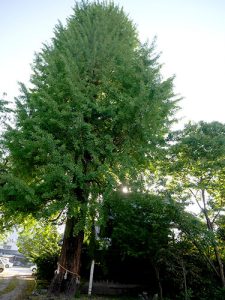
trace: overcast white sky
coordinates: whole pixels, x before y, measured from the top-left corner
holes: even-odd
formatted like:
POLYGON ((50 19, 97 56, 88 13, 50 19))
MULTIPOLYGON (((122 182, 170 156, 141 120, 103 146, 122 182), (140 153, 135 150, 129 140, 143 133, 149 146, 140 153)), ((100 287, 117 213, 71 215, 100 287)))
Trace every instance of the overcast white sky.
MULTIPOLYGON (((181 103, 182 110, 179 115, 184 117, 183 121, 192 120, 196 121, 203 120, 209 121, 216 120, 225 123, 225 86, 224 82, 225 76, 225 0, 118 0, 114 2, 121 5, 137 25, 141 40, 152 39, 157 34, 157 50, 162 53, 160 62, 164 63, 163 72, 164 76, 176 75, 176 92, 181 94, 185 98, 181 103)), ((43 42, 49 41, 53 34, 53 29, 58 19, 65 23, 65 18, 72 13, 74 0, 0 0, 0 97, 5 91, 8 95, 7 99, 12 99, 18 95, 17 81, 27 82, 30 74, 30 63, 32 63, 34 52, 39 50, 43 42)))

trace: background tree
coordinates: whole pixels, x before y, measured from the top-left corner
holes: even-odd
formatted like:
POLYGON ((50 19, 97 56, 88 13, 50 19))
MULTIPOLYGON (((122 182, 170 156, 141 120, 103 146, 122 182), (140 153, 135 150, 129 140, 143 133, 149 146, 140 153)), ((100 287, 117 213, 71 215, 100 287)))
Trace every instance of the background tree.
POLYGON ((223 287, 225 287, 225 283, 223 265, 219 248, 219 241, 216 235, 216 223, 219 216, 224 211, 225 179, 225 125, 218 122, 207 123, 205 122, 200 122, 196 124, 188 124, 183 130, 176 133, 173 137, 173 142, 176 142, 171 148, 171 154, 170 158, 171 164, 171 169, 173 173, 173 182, 177 186, 179 186, 180 191, 188 195, 190 199, 195 202, 198 207, 200 214, 205 220, 208 231, 211 237, 211 246, 213 247, 218 267, 218 273, 223 287))
POLYGON ((9 166, 9 161, 6 148, 4 144, 3 137, 5 131, 7 127, 7 124, 10 120, 12 109, 11 110, 9 106, 10 102, 5 99, 7 95, 4 93, 2 97, 1 99, 0 97, 0 204, 0 227, 3 234, 2 237, 2 240, 4 235, 3 231, 8 231, 7 230, 12 227, 12 222, 10 222, 10 218, 9 214, 6 222, 4 216, 5 208, 2 204, 2 187, 4 186, 5 180, 1 179, 7 174, 9 166))
MULTIPOLYGON (((173 206, 169 205, 165 197, 147 193, 126 193, 119 192, 117 193, 113 193, 110 201, 104 203, 106 210, 106 217, 108 217, 108 227, 105 228, 111 231, 111 235, 105 235, 111 238, 111 244, 110 248, 119 250, 121 258, 127 256, 140 259, 146 263, 145 268, 151 268, 155 274, 155 281, 158 285, 158 291, 161 300, 163 297, 163 288, 162 284, 163 278, 160 273, 161 273, 162 262, 168 249, 168 244, 172 234, 171 229, 171 223, 174 219, 173 206)), ((152 285, 152 279, 148 278, 146 284, 150 286, 152 285)), ((136 270, 130 269, 131 275, 135 277, 136 270)), ((142 273, 147 271, 143 270, 144 266, 142 265, 142 273)), ((137 276, 142 277, 139 273, 137 276)))
MULTIPOLYGON (((102 254, 100 259, 99 264, 106 273, 104 278, 121 282, 129 283, 142 284, 147 290, 149 294, 153 294, 158 293, 160 298, 167 297, 174 300, 179 294, 180 299, 191 299, 194 294, 197 297, 213 297, 213 289, 207 287, 212 285, 214 288, 217 286, 212 275, 210 263, 214 264, 207 256, 211 240, 202 222, 195 216, 185 211, 183 207, 162 194, 160 195, 145 193, 131 193, 113 192, 110 200, 104 202, 105 211, 105 215, 108 221, 106 227, 101 229, 100 240, 98 240, 101 249, 104 249, 104 241, 106 245, 106 251, 100 250, 102 254), (120 260, 120 265, 115 264, 118 256, 120 260)), ((99 273, 98 267, 96 277, 99 273)))
POLYGON ((37 276, 42 279, 51 280, 57 267, 57 262, 58 256, 60 252, 60 245, 62 238, 58 231, 57 227, 51 223, 41 220, 37 221, 29 216, 23 223, 20 227, 18 231, 17 247, 18 247, 20 253, 22 253, 26 258, 30 260, 37 265, 37 276))
POLYGON ((154 46, 143 45, 139 42, 135 27, 122 10, 112 3, 108 4, 96 2, 92 3, 83 2, 75 6, 74 13, 69 19, 65 27, 58 23, 55 29, 55 35, 50 45, 44 45, 42 51, 36 55, 31 80, 32 88, 28 89, 21 83, 21 96, 17 99, 16 118, 16 129, 10 128, 5 136, 5 144, 10 154, 13 165, 10 173, 3 177, 2 202, 7 208, 8 214, 18 211, 25 215, 30 213, 37 217, 43 216, 47 218, 54 214, 65 214, 67 218, 58 271, 52 283, 51 292, 66 292, 69 296, 75 292, 79 276, 80 260, 85 224, 90 205, 98 204, 100 195, 105 197, 107 193, 122 183, 137 179, 139 172, 147 167, 149 159, 153 159, 154 152, 161 144, 171 122, 176 105, 173 93, 173 79, 162 80, 158 58, 154 51, 154 46))
POLYGON ((20 253, 21 253, 27 258, 31 260, 35 263, 39 257, 50 256, 58 256, 60 248, 61 237, 57 230, 56 226, 55 226, 50 223, 47 224, 46 222, 37 221, 34 219, 30 218, 25 220, 23 224, 23 228, 19 228, 17 244, 20 253))

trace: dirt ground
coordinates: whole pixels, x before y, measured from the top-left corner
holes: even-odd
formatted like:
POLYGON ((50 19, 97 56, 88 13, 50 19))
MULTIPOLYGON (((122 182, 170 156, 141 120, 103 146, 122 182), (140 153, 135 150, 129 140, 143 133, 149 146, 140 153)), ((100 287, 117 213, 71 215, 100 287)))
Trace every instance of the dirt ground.
MULTIPOLYGON (((16 267, 12 267, 14 268, 5 269, 3 273, 0 273, 0 299, 3 300, 57 300, 69 300, 64 297, 58 298, 46 296, 46 292, 45 295, 41 295, 36 289, 36 282, 35 278, 32 274, 31 270, 28 268, 16 267), (34 291, 34 294, 31 293, 34 291)), ((120 299, 116 297, 99 297, 95 296, 89 297, 85 295, 81 295, 78 300, 116 300, 120 299)), ((126 300, 130 300, 135 299, 127 297, 126 300)), ((119 298, 124 300, 124 298, 119 298)))
POLYGON ((30 268, 9 268, 4 270, 4 272, 0 273, 0 299, 3 300, 25 300, 29 295, 31 293, 35 286, 35 281, 29 269, 30 268))

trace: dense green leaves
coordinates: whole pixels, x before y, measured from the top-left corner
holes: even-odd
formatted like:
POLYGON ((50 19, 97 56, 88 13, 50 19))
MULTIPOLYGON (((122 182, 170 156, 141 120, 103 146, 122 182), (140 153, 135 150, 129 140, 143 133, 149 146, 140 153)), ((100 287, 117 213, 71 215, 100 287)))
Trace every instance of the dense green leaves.
POLYGON ((171 223, 174 218, 173 210, 162 197, 153 195, 143 194, 132 194, 114 193, 109 202, 105 203, 107 215, 109 217, 108 224, 112 231, 111 239, 121 250, 121 255, 129 255, 138 257, 142 257, 154 260, 159 252, 165 247, 167 247, 169 236, 171 233, 171 223))
POLYGON ((182 206, 162 195, 161 196, 147 193, 128 193, 116 192, 111 195, 111 200, 104 202, 107 225, 101 232, 99 240, 101 251, 105 253, 106 262, 101 262, 102 267, 108 268, 109 276, 114 272, 122 280, 126 282, 128 277, 130 281, 134 277, 136 282, 145 282, 150 290, 155 289, 160 282, 161 292, 172 300, 180 294, 182 300, 193 292, 196 297, 207 295, 211 292, 207 287, 200 291, 199 288, 207 283, 214 283, 212 272, 213 261, 206 255, 212 254, 211 248, 212 238, 205 228, 204 223, 195 216, 183 210, 182 206), (105 241, 105 251, 101 250, 105 241), (119 264, 114 261, 115 257, 119 260, 119 264))
POLYGON ((173 139, 175 143, 171 148, 171 154, 170 158, 172 162, 171 167, 174 180, 183 186, 183 192, 188 190, 191 196, 198 204, 202 211, 206 209, 210 217, 214 218, 223 209, 225 192, 224 188, 225 172, 225 125, 217 122, 208 123, 200 122, 201 123, 187 125, 184 130, 174 135, 173 139))
POLYGON ((55 35, 50 45, 44 45, 42 51, 36 55, 31 78, 32 88, 28 89, 21 83, 21 95, 17 98, 16 119, 16 128, 8 130, 5 136, 5 145, 9 151, 12 162, 11 172, 4 179, 2 202, 16 210, 39 211, 47 217, 53 213, 66 209, 73 215, 75 202, 80 201, 78 190, 85 190, 85 197, 102 194, 106 187, 110 189, 125 181, 133 179, 147 166, 149 157, 153 156, 155 148, 161 143, 171 121, 176 106, 172 88, 174 79, 163 80, 160 73, 160 66, 154 51, 154 46, 143 45, 139 42, 135 27, 122 10, 113 4, 83 2, 75 6, 74 15, 69 18, 66 27, 58 24, 55 29, 55 35))
POLYGON ((224 248, 224 244, 221 244, 216 234, 216 224, 219 217, 224 210, 225 180, 225 125, 218 122, 206 123, 202 121, 197 124, 189 124, 181 131, 174 135, 174 144, 171 148, 171 160, 173 164, 170 165, 171 174, 173 174, 172 187, 179 185, 180 193, 189 195, 189 198, 196 202, 197 207, 200 211, 200 217, 205 220, 205 227, 210 238, 211 253, 206 254, 206 257, 209 257, 213 251, 218 265, 218 270, 213 266, 214 270, 221 280, 222 286, 225 286, 222 257, 222 251, 221 247, 224 248))
POLYGON ((46 257, 57 256, 59 253, 60 247, 59 243, 61 238, 57 230, 56 226, 49 224, 45 222, 38 222, 31 218, 28 218, 23 224, 23 228, 19 230, 19 234, 18 238, 17 243, 19 250, 25 257, 30 259, 35 262, 41 257, 46 257))
MULTIPOLYGON (((221 258, 224 258, 224 220, 220 213, 224 210, 225 182, 225 126, 217 122, 189 124, 181 131, 169 134, 169 144, 161 151, 177 105, 173 92, 173 78, 163 79, 154 44, 140 44, 135 26, 121 9, 112 3, 83 2, 75 5, 74 12, 65 26, 59 23, 55 29, 53 38, 35 57, 29 88, 21 84, 21 92, 16 101, 15 126, 8 128, 1 141, 0 156, 0 184, 1 226, 10 225, 31 215, 42 220, 54 217, 56 221, 70 220, 73 227, 69 232, 76 237, 86 229, 86 239, 90 237, 89 247, 99 243, 93 243, 93 224, 106 218, 108 226, 100 233, 99 244, 109 249, 116 249, 123 258, 128 257, 145 261, 152 265, 161 291, 168 282, 177 284, 177 291, 182 291, 188 298, 189 286, 195 291, 199 287, 196 278, 201 282, 204 258, 206 272, 208 264, 217 276, 222 269, 221 258), (200 218, 183 211, 183 207, 176 204, 171 199, 183 202, 195 200, 201 212, 200 218), (123 185, 129 186, 129 193, 123 194, 116 192, 123 185), (216 268, 214 254, 219 264, 216 268), (140 192, 145 186, 145 194, 140 192)), ((33 221, 20 235, 18 244, 21 251, 36 261, 41 257, 54 257, 58 252, 58 234, 51 225, 41 225, 33 221)), ((68 264, 66 250, 61 257, 69 268, 79 265, 79 258, 75 265, 71 254, 68 264)), ((7 103, 0 102, 0 118, 5 117, 8 112, 7 103)))

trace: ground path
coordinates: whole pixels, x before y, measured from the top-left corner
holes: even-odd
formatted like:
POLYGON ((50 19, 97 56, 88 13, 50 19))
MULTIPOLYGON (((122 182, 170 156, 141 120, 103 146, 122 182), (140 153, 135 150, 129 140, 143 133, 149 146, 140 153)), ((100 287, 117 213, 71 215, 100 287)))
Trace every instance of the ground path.
POLYGON ((32 277, 32 273, 29 268, 15 267, 11 268, 9 268, 4 270, 4 272, 0 273, 0 299, 3 300, 25 300, 32 290, 34 286, 34 278, 32 277))

